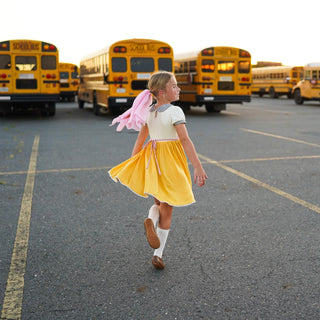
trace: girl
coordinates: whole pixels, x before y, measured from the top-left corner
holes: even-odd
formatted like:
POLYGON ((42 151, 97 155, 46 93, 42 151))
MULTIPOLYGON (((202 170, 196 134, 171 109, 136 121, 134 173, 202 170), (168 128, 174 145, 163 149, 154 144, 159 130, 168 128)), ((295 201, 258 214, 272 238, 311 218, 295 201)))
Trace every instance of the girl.
POLYGON ((108 171, 110 176, 115 182, 119 181, 137 194, 146 198, 150 195, 154 198, 155 204, 150 208, 148 217, 144 221, 144 225, 148 242, 151 247, 155 249, 152 261, 153 266, 157 269, 164 269, 165 266, 162 257, 171 224, 173 207, 190 205, 195 202, 192 190, 191 178, 185 153, 194 167, 194 180, 200 187, 204 185, 207 175, 200 162, 186 128, 185 116, 181 108, 169 103, 179 99, 180 89, 173 74, 165 71, 161 71, 152 75, 148 83, 148 90, 143 91, 134 101, 133 107, 120 116, 113 120, 112 125, 119 121, 118 132, 124 127, 137 129, 141 128, 132 152, 131 158, 108 171), (156 100, 150 107, 152 99, 152 94, 156 100), (144 145, 149 134, 150 140, 144 145))

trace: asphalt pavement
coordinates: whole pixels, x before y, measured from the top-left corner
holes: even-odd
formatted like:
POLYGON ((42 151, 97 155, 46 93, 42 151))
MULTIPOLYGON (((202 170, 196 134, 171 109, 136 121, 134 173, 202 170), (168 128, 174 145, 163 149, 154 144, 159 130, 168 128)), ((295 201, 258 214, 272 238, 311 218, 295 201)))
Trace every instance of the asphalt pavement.
POLYGON ((76 320, 191 320, 195 319, 232 320, 320 320, 320 183, 320 104, 312 102, 299 106, 287 98, 274 99, 254 97, 250 103, 229 105, 219 114, 208 114, 203 107, 194 107, 186 114, 188 131, 209 178, 203 189, 194 185, 195 205, 174 209, 173 220, 163 258, 167 268, 155 271, 151 263, 153 252, 145 239, 143 222, 153 201, 138 197, 119 183, 115 183, 107 176, 107 170, 130 156, 137 132, 125 130, 120 133, 110 126, 112 115, 95 116, 90 108, 78 109, 77 103, 58 103, 55 117, 43 117, 35 112, 0 117, 0 319, 45 320, 71 319, 76 320))

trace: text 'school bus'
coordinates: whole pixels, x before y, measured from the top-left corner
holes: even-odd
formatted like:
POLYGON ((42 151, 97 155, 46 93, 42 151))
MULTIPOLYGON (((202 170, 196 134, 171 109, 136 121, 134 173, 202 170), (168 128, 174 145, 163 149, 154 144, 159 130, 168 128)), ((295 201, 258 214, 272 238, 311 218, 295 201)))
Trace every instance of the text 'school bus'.
POLYGON ((294 86, 302 79, 303 75, 303 67, 295 66, 272 66, 268 67, 262 67, 252 68, 252 94, 257 94, 261 97, 265 94, 269 94, 271 98, 277 98, 280 96, 285 95, 289 98, 292 97, 291 93, 294 86))
POLYGON ((304 68, 304 76, 302 80, 295 86, 294 86, 292 91, 295 102, 297 105, 303 104, 304 101, 312 100, 313 101, 320 101, 320 62, 311 63, 307 64, 304 68))
POLYGON ((63 101, 75 101, 75 98, 78 92, 79 83, 79 79, 78 66, 74 64, 70 63, 61 63, 60 61, 59 65, 60 79, 60 100, 63 101))
POLYGON ((20 109, 36 108, 41 110, 43 114, 55 115, 55 104, 59 99, 60 90, 59 85, 59 55, 57 47, 52 44, 44 42, 31 40, 9 40, 0 42, 0 110, 3 112, 13 111, 20 109))
POLYGON ((207 112, 219 112, 226 109, 226 103, 239 103, 251 101, 251 56, 249 52, 238 48, 217 46, 203 49, 203 50, 175 55, 174 63, 175 73, 179 87, 181 88, 179 104, 184 108, 188 109, 191 105, 196 106, 200 106, 205 105, 207 112))
POLYGON ((102 50, 84 58, 80 64, 80 82, 78 94, 78 98, 79 108, 83 108, 85 102, 92 103, 94 114, 99 114, 101 111, 109 109, 112 113, 117 114, 132 106, 134 98, 142 91, 146 88, 149 79, 152 73, 161 70, 173 72, 173 50, 167 43, 155 40, 145 39, 130 39, 117 42, 102 50))

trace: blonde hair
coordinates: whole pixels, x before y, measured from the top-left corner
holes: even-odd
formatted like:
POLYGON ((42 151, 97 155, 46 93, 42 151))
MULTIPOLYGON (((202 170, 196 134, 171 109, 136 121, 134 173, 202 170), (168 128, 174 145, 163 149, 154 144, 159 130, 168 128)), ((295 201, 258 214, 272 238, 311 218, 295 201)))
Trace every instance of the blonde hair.
POLYGON ((152 94, 153 94, 156 98, 160 90, 164 90, 166 86, 166 85, 170 80, 173 76, 174 77, 173 73, 165 71, 161 71, 154 73, 151 77, 148 83, 148 88, 152 94))

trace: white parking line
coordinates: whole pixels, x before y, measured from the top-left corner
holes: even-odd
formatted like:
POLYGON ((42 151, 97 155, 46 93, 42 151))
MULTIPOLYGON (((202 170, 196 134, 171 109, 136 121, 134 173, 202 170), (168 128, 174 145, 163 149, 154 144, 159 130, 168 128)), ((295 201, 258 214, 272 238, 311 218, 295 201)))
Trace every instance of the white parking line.
POLYGON ((310 203, 296 197, 286 192, 274 187, 254 178, 247 175, 243 173, 225 165, 219 162, 200 154, 198 154, 199 158, 200 158, 225 170, 234 174, 255 184, 279 195, 303 206, 309 209, 318 213, 320 213, 320 207, 314 205, 310 203))
POLYGON ((26 180, 21 206, 17 229, 10 266, 1 314, 1 319, 6 319, 17 320, 21 319, 22 302, 23 298, 24 282, 24 277, 26 265, 28 247, 30 224, 33 193, 36 170, 37 159, 39 144, 39 136, 37 135, 34 140, 26 180))

